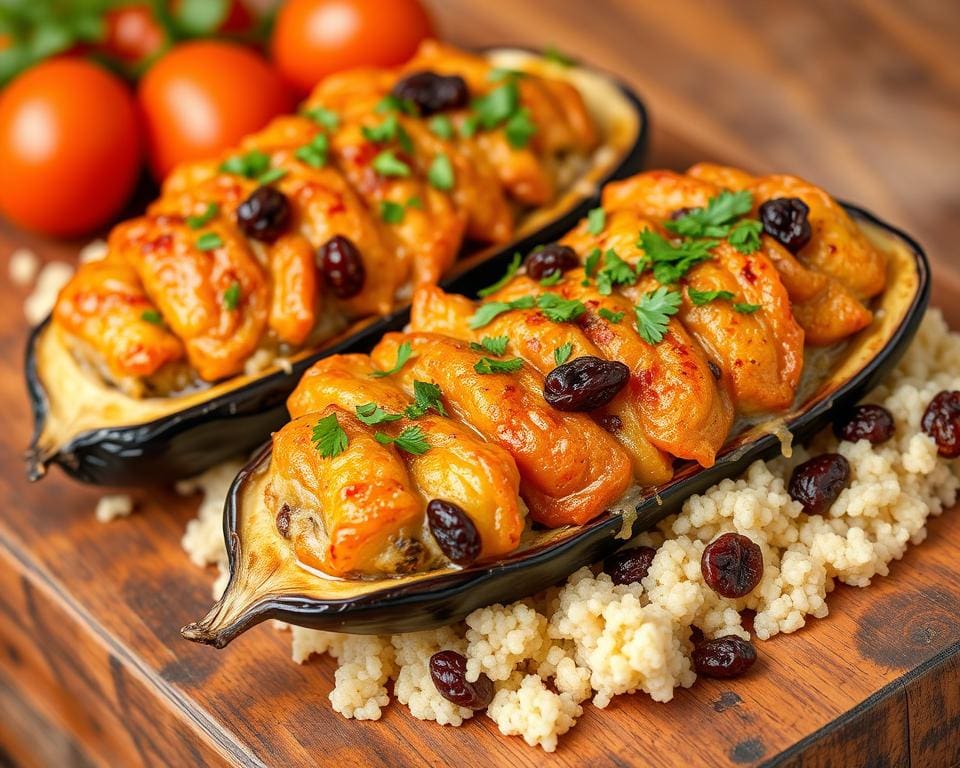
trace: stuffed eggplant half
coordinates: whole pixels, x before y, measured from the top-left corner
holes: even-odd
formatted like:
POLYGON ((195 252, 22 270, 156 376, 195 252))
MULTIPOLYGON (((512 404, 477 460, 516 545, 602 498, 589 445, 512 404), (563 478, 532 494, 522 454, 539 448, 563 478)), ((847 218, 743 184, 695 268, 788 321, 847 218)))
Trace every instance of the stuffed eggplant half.
POLYGON ((255 445, 283 422, 283 403, 301 373, 322 354, 363 344, 400 325, 414 289, 448 280, 502 251, 525 250, 560 231, 581 215, 602 181, 638 170, 646 125, 641 104, 605 75, 513 49, 473 55, 430 41, 401 70, 349 70, 321 81, 297 115, 280 117, 221 157, 176 168, 144 215, 116 226, 110 235, 105 259, 83 264, 61 294, 50 319, 32 335, 26 370, 37 427, 29 456, 31 477, 39 477, 53 461, 81 480, 107 484, 139 484, 189 475, 255 445))
POLYGON ((754 177, 735 169, 700 163, 685 174, 651 171, 606 186, 600 205, 570 232, 511 263, 502 278, 471 298, 428 285, 416 291, 407 330, 385 335, 371 353, 328 356, 309 369, 287 403, 291 419, 236 480, 224 515, 232 575, 225 595, 205 619, 184 629, 187 638, 221 646, 249 625, 270 616, 310 626, 363 632, 404 631, 458 619, 479 606, 529 595, 617 548, 618 543, 670 514, 683 499, 822 426, 833 408, 849 406, 866 393, 898 358, 911 338, 929 298, 925 255, 910 238, 794 176, 754 177))

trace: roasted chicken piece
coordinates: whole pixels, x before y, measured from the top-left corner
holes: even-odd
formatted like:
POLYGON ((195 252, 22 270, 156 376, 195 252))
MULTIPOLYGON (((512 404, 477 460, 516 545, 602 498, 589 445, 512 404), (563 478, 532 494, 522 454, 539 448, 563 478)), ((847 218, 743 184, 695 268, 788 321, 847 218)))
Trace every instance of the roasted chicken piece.
MULTIPOLYGON (((522 357, 544 376, 557 366, 555 354, 566 345, 571 345, 570 359, 586 355, 603 358, 603 352, 591 342, 579 327, 571 323, 552 323, 539 309, 515 310, 501 314, 485 327, 473 331, 469 326, 470 317, 476 312, 478 304, 465 297, 446 293, 437 286, 419 289, 413 298, 410 327, 412 331, 440 333, 476 343, 487 337, 507 336, 509 340, 508 353, 522 357)), ((644 487, 667 482, 673 475, 672 458, 654 446, 646 435, 641 408, 627 390, 593 414, 605 422, 619 425, 611 433, 630 456, 636 481, 644 487), (611 421, 609 417, 615 417, 619 422, 611 421)))
POLYGON ((331 406, 324 411, 295 418, 274 435, 270 480, 265 493, 269 508, 277 511, 279 531, 292 541, 299 560, 307 565, 337 576, 365 573, 386 573, 405 572, 424 564, 424 551, 418 540, 424 504, 413 486, 405 464, 396 448, 377 442, 372 431, 349 412, 331 406), (318 419, 334 415, 349 440, 344 450, 336 456, 324 457, 312 442, 318 419))
MULTIPOLYGON (((472 430, 433 410, 413 420, 405 418, 378 424, 376 429, 394 437, 415 424, 426 433, 431 449, 420 455, 400 452, 411 477, 412 486, 426 502, 437 499, 455 503, 467 514, 478 530, 482 546, 479 559, 487 559, 510 552, 517 546, 523 529, 524 514, 518 502, 519 476, 514 460, 499 446, 483 440, 472 430)), ((403 414, 416 403, 390 377, 374 378, 376 369, 368 355, 338 355, 320 361, 309 369, 288 401, 288 408, 293 418, 322 412, 330 405, 352 413, 360 406, 373 404, 391 414, 403 414)))
POLYGON ((60 296, 55 308, 54 320, 84 343, 98 350, 110 376, 117 380, 151 373, 166 363, 182 359, 184 351, 179 339, 164 326, 155 306, 146 295, 136 271, 124 261, 113 258, 81 265, 60 296))
POLYGON ((474 368, 484 355, 470 349, 467 343, 436 334, 418 333, 414 334, 388 334, 372 352, 373 361, 385 371, 395 366, 400 345, 408 341, 414 353, 395 377, 409 394, 415 380, 427 381, 440 386, 445 408, 456 418, 469 424, 487 439, 505 448, 515 460, 521 477, 520 491, 534 519, 550 527, 583 523, 597 516, 624 494, 631 482, 630 460, 613 438, 584 414, 557 412, 543 400, 543 377, 526 365, 514 373, 479 374, 474 368))

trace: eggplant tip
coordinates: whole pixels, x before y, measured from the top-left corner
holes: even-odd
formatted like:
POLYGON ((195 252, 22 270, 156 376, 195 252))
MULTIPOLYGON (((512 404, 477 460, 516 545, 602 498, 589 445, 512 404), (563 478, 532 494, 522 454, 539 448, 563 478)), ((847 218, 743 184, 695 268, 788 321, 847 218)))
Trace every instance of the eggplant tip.
POLYGON ((204 645, 209 645, 219 649, 224 648, 230 641, 235 636, 231 633, 222 631, 214 630, 208 621, 209 617, 206 619, 191 623, 181 628, 180 632, 181 638, 204 645))
POLYGON ((24 457, 27 464, 26 475, 29 482, 35 482, 41 479, 46 475, 48 466, 48 461, 39 449, 35 448, 31 448, 26 452, 24 457))

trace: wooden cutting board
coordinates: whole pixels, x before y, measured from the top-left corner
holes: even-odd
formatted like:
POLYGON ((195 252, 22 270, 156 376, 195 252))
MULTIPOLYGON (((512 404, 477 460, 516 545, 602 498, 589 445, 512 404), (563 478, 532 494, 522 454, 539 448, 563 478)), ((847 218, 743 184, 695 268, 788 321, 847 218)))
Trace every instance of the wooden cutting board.
MULTIPOLYGON (((300 667, 289 661, 289 636, 260 626, 221 652, 180 641, 178 627, 206 612, 213 575, 190 565, 178 542, 196 504, 164 490, 139 492, 137 515, 102 526, 92 516, 100 491, 69 482, 56 472, 34 487, 25 483, 21 455, 31 433, 20 371, 26 327, 19 310, 24 296, 3 281, 0 330, 0 491, 0 765, 327 765, 349 766, 492 765, 899 765, 940 766, 960 764, 960 510, 931 522, 929 539, 867 590, 840 587, 830 598, 831 615, 796 633, 759 644, 761 659, 750 676, 733 682, 702 680, 665 706, 642 695, 619 697, 604 711, 590 707, 552 757, 501 734, 482 716, 457 729, 421 723, 395 704, 375 723, 346 722, 328 708, 334 666, 328 659, 300 667)), ((795 4, 738 3, 722 10, 716 4, 557 0, 547 3, 445 1, 435 3, 444 30, 456 42, 479 45, 515 41, 535 45, 553 44, 620 73, 647 97, 655 125, 652 165, 681 168, 704 157, 734 162, 756 169, 796 169, 903 226, 928 247, 935 264, 935 297, 960 329, 960 274, 950 248, 960 241, 955 181, 960 175, 960 82, 955 51, 960 48, 958 8, 931 0, 909 9, 890 2, 795 4)), ((0 229, 0 255, 4 268, 14 246, 29 245, 46 259, 72 257, 77 247, 44 240, 0 229)))

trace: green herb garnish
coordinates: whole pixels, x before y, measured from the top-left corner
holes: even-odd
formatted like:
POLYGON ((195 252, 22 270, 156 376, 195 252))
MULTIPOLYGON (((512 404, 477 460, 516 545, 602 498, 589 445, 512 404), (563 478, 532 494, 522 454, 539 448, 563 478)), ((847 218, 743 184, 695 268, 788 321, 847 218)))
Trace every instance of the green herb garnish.
POLYGON ((442 393, 439 386, 430 382, 414 381, 414 403, 406 408, 404 412, 407 417, 411 419, 420 418, 432 408, 443 417, 447 415, 442 402, 442 393))
POLYGON ((559 366, 566 362, 571 356, 573 349, 573 343, 568 342, 554 349, 554 359, 557 366, 559 366))
POLYGON ((241 288, 239 282, 233 282, 225 291, 223 295, 223 304, 226 309, 232 311, 237 309, 241 295, 241 288))
POLYGON ((400 123, 395 113, 391 114, 379 126, 363 126, 361 130, 364 137, 370 141, 381 144, 396 140, 403 151, 411 155, 414 150, 412 139, 400 123))
POLYGON ((652 263, 654 275, 659 282, 665 284, 675 283, 695 265, 711 258, 709 250, 717 244, 717 240, 687 240, 675 245, 660 235, 650 230, 645 230, 639 234, 637 247, 643 250, 647 260, 652 263))
POLYGON ((501 278, 491 285, 477 291, 478 296, 485 297, 494 293, 510 282, 521 266, 522 258, 519 252, 515 252, 511 261, 505 273, 501 278))
POLYGON ((163 325, 164 321, 160 312, 154 309, 146 309, 141 314, 141 319, 146 322, 156 325, 163 325))
POLYGON ((587 232, 592 235, 596 236, 602 233, 606 225, 606 212, 601 206, 590 210, 587 215, 587 232))
POLYGON ((519 108, 519 91, 515 80, 511 79, 474 100, 472 106, 480 127, 486 130, 490 130, 506 122, 519 108))
POLYGON ((201 234, 196 238, 195 243, 196 247, 202 251, 211 251, 224 245, 222 238, 216 232, 206 232, 201 234))
POLYGON ((454 135, 454 127, 452 122, 448 116, 440 114, 432 117, 428 123, 429 129, 438 137, 445 140, 451 140, 454 135))
POLYGON ((301 114, 330 131, 336 131, 340 123, 339 115, 334 111, 321 107, 313 107, 304 109, 301 114))
POLYGON ((435 188, 443 191, 447 191, 453 188, 455 181, 453 166, 449 158, 444 154, 438 154, 434 159, 428 171, 428 182, 435 188))
POLYGON ((572 58, 553 45, 549 45, 542 51, 542 56, 546 59, 561 66, 568 67, 574 66, 575 62, 572 58))
POLYGON ((548 287, 556 285, 563 280, 563 273, 561 270, 557 269, 539 281, 540 286, 548 287))
POLYGON ((402 99, 392 94, 388 94, 381 99, 375 107, 375 111, 381 114, 391 112, 401 112, 413 116, 418 115, 418 110, 415 104, 409 99, 402 99))
POLYGON ((534 307, 536 302, 532 296, 525 296, 509 302, 491 302, 481 305, 469 320, 468 325, 470 329, 475 330, 488 324, 499 315, 505 312, 516 309, 529 309, 534 307))
POLYGON ((737 219, 750 211, 753 204, 752 194, 748 189, 735 192, 724 190, 718 195, 710 199, 705 207, 691 210, 675 220, 665 222, 664 227, 670 231, 682 236, 700 238, 704 237, 713 238, 724 237, 728 234, 730 227, 737 219))
POLYGON ((651 344, 658 344, 665 336, 670 317, 678 312, 681 302, 681 297, 680 293, 669 290, 665 287, 660 287, 654 291, 644 294, 635 309, 637 331, 643 340, 651 344))
POLYGON ((496 356, 502 356, 505 352, 509 342, 509 337, 507 335, 494 337, 483 337, 479 343, 475 342, 471 342, 469 346, 472 350, 480 352, 488 352, 496 356))
POLYGON ((402 414, 392 414, 387 412, 372 402, 356 406, 356 414, 358 419, 365 425, 374 425, 386 422, 390 422, 398 420, 402 418, 402 414))
POLYGON ((413 354, 411 345, 409 341, 404 341, 398 346, 396 363, 391 369, 384 371, 375 371, 369 375, 375 378, 382 378, 396 373, 400 371, 413 354))
POLYGON ((761 308, 761 304, 739 303, 734 303, 732 306, 735 311, 742 314, 752 314, 761 308))
POLYGON ((219 167, 221 171, 253 179, 258 177, 269 169, 270 163, 270 157, 259 150, 254 149, 244 154, 231 155, 219 167))
POLYGON ((382 150, 374 159, 372 163, 373 169, 382 176, 389 177, 406 177, 411 175, 411 170, 408 164, 398 158, 393 150, 382 150))
POLYGON ((688 287, 687 293, 692 303, 696 306, 702 306, 714 301, 721 300, 729 301, 733 299, 735 294, 729 291, 723 290, 715 290, 701 291, 688 287))
POLYGON ((348 436, 339 423, 337 415, 334 413, 320 419, 314 427, 312 434, 312 442, 323 458, 332 458, 342 453, 348 446, 348 436))
POLYGON ((745 219, 736 223, 732 228, 727 238, 728 242, 742 253, 747 254, 755 253, 761 247, 761 234, 763 230, 763 226, 760 221, 751 219, 745 219))
POLYGON ((517 371, 523 366, 523 361, 519 358, 514 358, 506 360, 497 360, 487 357, 483 357, 475 363, 474 369, 478 374, 512 373, 517 371))
POLYGON ((585 263, 585 277, 581 284, 583 286, 588 286, 589 284, 590 278, 594 276, 602 254, 601 250, 598 248, 594 248, 589 254, 585 263))
POLYGON ((619 324, 622 320, 625 314, 623 311, 615 312, 605 307, 601 307, 598 311, 598 315, 604 319, 614 324, 619 324))
POLYGON ((220 209, 218 203, 212 202, 207 205, 204 213, 197 215, 190 215, 185 218, 186 224, 192 229, 200 229, 216 217, 220 209))
POLYGON ((632 265, 620 258, 613 249, 608 249, 604 255, 604 265, 596 274, 597 291, 602 295, 610 295, 614 286, 632 284, 636 283, 638 276, 632 265))
POLYGON ((421 455, 427 452, 430 448, 425 434, 420 426, 416 425, 405 428, 397 437, 393 437, 382 432, 375 433, 375 439, 382 444, 392 444, 408 453, 416 455, 421 455))
POLYGON ((511 147, 515 149, 522 149, 527 146, 530 140, 537 132, 537 126, 532 120, 528 109, 522 107, 512 115, 507 121, 504 128, 507 140, 511 147))
POLYGON ((540 296, 536 303, 538 307, 548 319, 554 322, 567 322, 575 319, 586 311, 585 305, 577 299, 565 299, 555 294, 545 293, 540 296))
POLYGON ((326 134, 316 134, 308 144, 300 146, 295 150, 294 155, 300 161, 315 168, 321 168, 326 165, 329 148, 329 140, 326 134))
POLYGON ((385 200, 380 202, 379 206, 381 219, 386 223, 395 224, 402 223, 406 208, 403 204, 385 200))
POLYGON ((284 177, 288 173, 287 169, 278 167, 269 169, 257 177, 257 181, 262 185, 267 185, 284 177))

